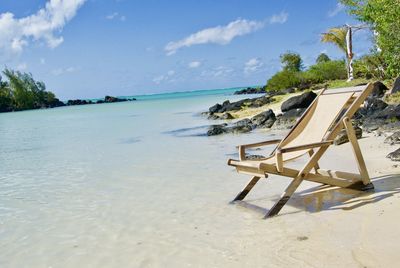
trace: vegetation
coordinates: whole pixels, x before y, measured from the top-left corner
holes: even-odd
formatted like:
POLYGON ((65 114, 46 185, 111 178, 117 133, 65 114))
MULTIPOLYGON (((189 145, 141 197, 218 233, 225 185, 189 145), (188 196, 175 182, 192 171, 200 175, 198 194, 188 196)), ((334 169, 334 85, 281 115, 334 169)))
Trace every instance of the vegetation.
MULTIPOLYGON (((326 54, 319 55, 315 64, 311 66, 303 72, 301 67, 297 69, 287 67, 288 65, 287 61, 288 57, 281 56, 282 66, 283 64, 283 70, 275 74, 267 81, 266 90, 281 90, 289 88, 299 88, 303 89, 315 84, 321 83, 325 81, 339 79, 346 79, 347 73, 345 63, 343 60, 330 60, 326 54)), ((297 55, 295 62, 301 64, 296 66, 301 66, 302 61, 300 56, 295 53, 289 53, 292 55, 297 55)), ((290 57, 292 60, 294 57, 290 57)), ((289 66, 294 66, 293 64, 289 66)))
POLYGON ((287 52, 281 55, 280 56, 281 61, 283 68, 283 70, 291 72, 299 72, 303 68, 301 56, 297 53, 291 52, 287 52))
MULTIPOLYGON (((323 53, 318 56, 315 64, 310 66, 306 69, 303 67, 301 58, 299 54, 292 52, 286 53, 280 56, 283 69, 271 77, 266 83, 265 90, 280 90, 291 88, 305 89, 324 84, 329 84, 330 87, 337 87, 350 86, 374 80, 378 80, 385 81, 390 85, 395 77, 400 76, 400 0, 342 0, 340 1, 348 7, 348 12, 353 15, 359 20, 366 23, 369 28, 374 31, 376 44, 369 54, 364 55, 353 60, 353 55, 347 49, 346 35, 350 26, 343 26, 331 28, 321 36, 321 41, 327 43, 331 43, 337 46, 344 54, 348 64, 351 60, 353 68, 349 68, 346 64, 345 60, 331 60, 327 55, 323 53), (348 78, 355 78, 354 81, 343 81, 346 77, 346 73, 348 78)), ((391 97, 390 101, 398 101, 399 96, 395 94, 391 97)), ((358 29, 366 27, 364 25, 359 25, 352 28, 358 29)))
POLYGON ((322 53, 317 57, 316 62, 317 64, 327 62, 331 60, 328 56, 327 54, 323 53, 322 53))
POLYGON ((381 67, 383 72, 390 77, 395 77, 400 75, 400 0, 342 0, 340 1, 349 8, 349 13, 356 16, 357 19, 368 24, 375 32, 376 44, 378 48, 377 50, 385 63, 385 65, 381 67))
POLYGON ((52 92, 46 90, 45 84, 40 81, 35 81, 30 73, 24 73, 6 68, 3 72, 4 75, 7 79, 7 81, 3 81, 0 75, 0 112, 18 111, 21 110, 45 108, 63 106, 64 104, 56 98, 52 92))

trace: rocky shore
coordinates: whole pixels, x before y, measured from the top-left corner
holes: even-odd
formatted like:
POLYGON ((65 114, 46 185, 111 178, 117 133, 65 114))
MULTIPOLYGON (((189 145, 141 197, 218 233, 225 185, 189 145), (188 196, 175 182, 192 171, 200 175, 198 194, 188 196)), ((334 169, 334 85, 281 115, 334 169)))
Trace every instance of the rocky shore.
MULTIPOLYGON (((260 97, 250 99, 248 98, 234 102, 226 101, 221 104, 216 104, 209 108, 208 112, 202 113, 212 120, 225 120, 225 123, 214 124, 210 125, 207 132, 208 136, 220 135, 227 133, 246 133, 256 129, 290 129, 296 121, 317 96, 316 92, 310 91, 289 98, 280 103, 280 113, 275 114, 269 105, 275 101, 274 96, 277 96, 276 92, 265 94, 260 97), (257 107, 265 108, 262 112, 248 116, 245 118, 236 118, 231 114, 257 107)), ((400 144, 400 104, 390 104, 384 101, 389 89, 381 82, 376 82, 372 93, 365 102, 363 107, 353 116, 353 124, 355 128, 357 138, 361 138, 363 131, 377 135, 384 135, 388 136, 384 143, 395 145, 400 144)), ((342 144, 348 142, 346 132, 342 131, 335 140, 336 145, 342 144)), ((394 161, 400 161, 400 148, 386 156, 394 161)), ((394 93, 400 89, 400 79, 397 79, 390 94, 394 93)), ((290 89, 283 92, 291 93, 295 90, 290 89)))
POLYGON ((111 96, 105 96, 104 99, 96 100, 98 101, 87 100, 77 99, 73 100, 69 100, 61 106, 82 105, 93 104, 112 103, 119 102, 134 101, 137 99, 133 98, 119 98, 111 96))

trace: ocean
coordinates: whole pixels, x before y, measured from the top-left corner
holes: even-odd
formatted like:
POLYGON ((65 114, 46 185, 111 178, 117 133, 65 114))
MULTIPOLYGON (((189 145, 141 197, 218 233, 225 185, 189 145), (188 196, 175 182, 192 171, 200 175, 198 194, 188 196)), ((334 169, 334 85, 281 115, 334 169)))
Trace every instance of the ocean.
MULTIPOLYGON (((231 95, 235 89, 216 90, 137 96, 138 101, 65 107, 0 114, 0 267, 141 267, 197 263, 191 256, 200 250, 215 228, 223 228, 225 220, 221 221, 218 227, 209 226, 208 221, 217 215, 224 217, 228 202, 239 191, 244 181, 232 180, 238 176, 226 164, 227 158, 235 156, 235 146, 243 142, 256 141, 263 137, 263 133, 206 137, 207 126, 213 123, 200 114, 214 104, 228 99, 235 100, 250 96, 231 95), (225 189, 227 180, 237 182, 235 187, 225 189)), ((218 249, 213 257, 219 259, 218 249)))

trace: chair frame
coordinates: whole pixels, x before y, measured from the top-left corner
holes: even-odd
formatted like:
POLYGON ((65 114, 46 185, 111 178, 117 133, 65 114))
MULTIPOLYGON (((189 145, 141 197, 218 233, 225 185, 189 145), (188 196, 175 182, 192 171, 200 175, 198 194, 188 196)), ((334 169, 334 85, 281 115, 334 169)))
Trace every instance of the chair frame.
POLYGON ((352 90, 346 92, 353 92, 353 95, 348 102, 348 106, 342 115, 338 115, 335 121, 321 142, 310 143, 292 147, 280 148, 279 144, 289 136, 297 127, 318 99, 321 94, 340 94, 333 92, 334 93, 325 92, 325 89, 321 90, 313 102, 303 114, 285 137, 281 140, 271 140, 238 146, 239 154, 239 160, 228 159, 228 165, 234 166, 239 173, 249 174, 253 176, 243 190, 236 196, 232 202, 243 200, 256 184, 262 176, 267 178, 269 174, 279 175, 292 178, 292 181, 282 194, 280 198, 273 206, 263 218, 268 218, 277 215, 294 193, 304 179, 305 180, 335 186, 360 190, 370 190, 374 188, 370 178, 350 119, 371 93, 374 87, 374 83, 369 83, 364 90, 352 90), (333 141, 342 129, 345 129, 355 157, 358 166, 359 174, 346 172, 320 169, 318 161, 326 151, 333 143, 333 141), (245 152, 247 148, 256 148, 272 144, 278 144, 267 159, 276 157, 276 165, 260 162, 257 167, 247 163, 245 156, 245 152), (300 170, 284 167, 283 154, 290 152, 299 151, 309 149, 308 153, 310 157, 308 161, 300 170), (355 92, 362 92, 357 97, 353 97, 355 92), (314 172, 310 171, 314 168, 314 172))

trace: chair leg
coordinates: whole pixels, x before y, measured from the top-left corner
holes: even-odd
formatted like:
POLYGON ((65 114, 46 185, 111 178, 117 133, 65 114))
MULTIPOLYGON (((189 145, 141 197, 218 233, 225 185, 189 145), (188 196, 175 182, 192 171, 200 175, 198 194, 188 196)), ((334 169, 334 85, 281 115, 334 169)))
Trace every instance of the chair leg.
MULTIPOLYGON (((352 146, 353 152, 355 157, 357 161, 358 168, 364 185, 369 185, 371 188, 371 183, 364 159, 361 152, 354 129, 351 122, 349 118, 345 117, 343 121, 344 123, 348 138, 352 146)), ((372 187, 373 189, 373 184, 372 187)))
POLYGON ((282 195, 279 201, 274 204, 274 205, 268 212, 264 217, 264 219, 275 216, 279 213, 282 208, 287 202, 301 183, 304 180, 301 178, 295 178, 286 189, 284 193, 282 195))
POLYGON ((246 186, 231 202, 232 203, 239 200, 243 200, 259 180, 261 178, 257 176, 253 176, 252 178, 246 186))
MULTIPOLYGON (((318 162, 319 161, 317 161, 314 166, 315 173, 318 173, 318 169, 320 169, 318 162)), ((310 149, 309 151, 309 155, 311 158, 314 153, 314 150, 312 149, 310 149)))

